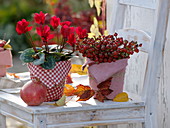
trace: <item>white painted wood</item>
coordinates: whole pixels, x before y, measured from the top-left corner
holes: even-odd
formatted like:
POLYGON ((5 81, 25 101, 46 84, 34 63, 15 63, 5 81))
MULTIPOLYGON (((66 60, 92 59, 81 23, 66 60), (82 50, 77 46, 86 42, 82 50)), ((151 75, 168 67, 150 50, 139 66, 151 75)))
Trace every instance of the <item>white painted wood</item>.
POLYGON ((159 101, 158 100, 158 89, 160 81, 161 73, 160 75, 163 57, 163 54, 166 37, 167 25, 169 9, 170 0, 160 0, 162 1, 158 1, 157 8, 158 8, 156 14, 157 19, 156 19, 154 24, 155 26, 153 37, 152 39, 154 43, 153 46, 152 53, 149 60, 148 65, 148 74, 146 84, 145 84, 147 89, 145 90, 148 90, 144 92, 147 92, 146 97, 146 105, 147 103, 146 112, 146 127, 157 128, 158 128, 158 123, 161 122, 157 119, 158 117, 158 115, 157 114, 159 101), (151 79, 148 79, 149 78, 151 79))
POLYGON ((139 100, 139 98, 132 95, 129 96, 134 98, 133 99, 132 101, 119 103, 119 102, 106 101, 105 103, 102 103, 93 99, 91 99, 85 102, 76 102, 76 97, 69 101, 66 106, 60 107, 52 106, 47 103, 43 103, 42 105, 34 107, 28 106, 22 101, 18 95, 11 94, 4 92, 0 92, 0 100, 1 108, 0 113, 4 115, 25 123, 33 127, 40 127, 42 124, 42 128, 44 128, 46 123, 48 125, 45 127, 71 127, 73 128, 78 127, 89 126, 102 125, 119 123, 134 122, 143 122, 144 120, 144 105, 143 101, 139 100), (139 102, 135 102, 137 98, 139 102))
POLYGON ((156 7, 155 0, 141 0, 143 1, 139 0, 119 0, 120 4, 124 4, 131 5, 139 7, 152 9, 156 9, 156 7))
POLYGON ((124 17, 125 13, 125 7, 124 5, 120 5, 119 2, 119 0, 107 0, 107 11, 108 9, 107 14, 107 29, 110 34, 112 34, 116 31, 115 30, 123 28, 124 17), (114 8, 113 6, 114 4, 114 8))
POLYGON ((46 114, 41 114, 43 115, 34 115, 34 123, 33 121, 34 125, 32 128, 47 128, 46 114))
POLYGON ((0 115, 0 128, 6 128, 6 116, 5 116, 1 114, 0 115))
MULTIPOLYGON (((66 106, 60 107, 51 106, 46 103, 36 107, 29 107, 20 99, 18 95, 10 94, 0 91, 0 105, 1 107, 0 112, 2 115, 11 117, 27 124, 32 127, 53 128, 73 128, 87 126, 104 125, 111 124, 107 127, 128 128, 139 128, 143 127, 148 128, 164 128, 169 127, 169 97, 169 80, 165 79, 169 77, 169 68, 170 63, 168 54, 165 57, 163 53, 169 54, 169 40, 170 28, 167 32, 168 15, 169 11, 169 0, 160 0, 156 5, 155 18, 155 22, 153 23, 154 29, 151 33, 152 41, 151 45, 147 51, 147 47, 143 50, 145 54, 141 54, 140 57, 136 56, 138 58, 144 59, 146 64, 148 58, 148 67, 144 67, 144 73, 146 70, 146 81, 144 81, 144 91, 146 102, 140 99, 139 97, 131 95, 131 93, 128 93, 132 101, 127 102, 123 103, 119 103, 110 101, 106 101, 105 103, 101 103, 93 99, 91 99, 85 102, 75 102, 76 99, 73 98, 66 106), (165 45, 165 41, 166 37, 168 40, 165 45), (149 54, 147 57, 147 52, 149 49, 149 54), (111 125, 113 124, 120 124, 118 125, 111 125), (145 124, 142 125, 143 121, 145 124), (140 124, 135 124, 137 122, 140 124), (156 96, 160 96, 159 98, 156 96), (166 46, 167 48, 163 47, 166 46), (164 64, 161 63, 164 62, 164 64)), ((112 32, 123 27, 123 21, 127 22, 128 21, 120 17, 124 16, 123 13, 126 10, 125 5, 119 5, 118 1, 114 1, 116 2, 116 8, 112 10, 114 16, 109 19, 113 20, 116 24, 109 22, 110 31, 112 32), (121 15, 117 20, 115 15, 117 15, 114 11, 121 15), (116 11, 119 7, 123 8, 122 12, 116 11)), ((129 12, 132 13, 132 9, 129 5, 129 12)), ((137 23, 135 22, 128 22, 132 28, 133 25, 130 23, 137 23)), ((143 88, 139 88, 136 92, 140 92, 143 88)), ((109 5, 110 9, 112 7, 109 5)))
POLYGON ((124 28, 134 28, 138 30, 142 30, 146 32, 151 36, 153 29, 154 21, 155 17, 154 16, 155 10, 143 8, 131 6, 126 6, 125 10, 124 23, 124 28))
MULTIPOLYGON (((121 28, 127 28, 125 27, 132 28, 141 29, 147 32, 152 37, 150 50, 149 53, 149 58, 148 67, 146 67, 147 71, 145 75, 146 80, 144 82, 144 90, 142 94, 142 98, 146 99, 146 124, 140 127, 155 128, 162 128, 163 126, 157 124, 161 121, 157 117, 161 114, 157 114, 159 107, 159 111, 162 111, 160 106, 163 106, 157 101, 161 101, 161 99, 157 97, 158 95, 159 84, 160 82, 164 88, 162 81, 160 81, 161 76, 163 77, 160 72, 164 69, 161 66, 163 61, 162 60, 164 54, 162 54, 164 48, 165 38, 167 27, 168 14, 169 6, 169 0, 159 0, 155 1, 147 0, 149 1, 127 0, 121 0, 115 4, 113 8, 115 9, 109 9, 110 4, 109 6, 108 4, 108 17, 109 21, 108 25, 108 29, 112 34, 117 29, 119 29, 122 24, 122 19, 124 19, 124 26, 121 28), (125 14, 119 13, 117 13, 120 6, 121 5, 122 7, 123 5, 125 14), (114 20, 117 14, 119 14, 119 16, 124 18, 120 19, 120 24, 117 22, 119 19, 114 20), (110 20, 110 15, 113 15, 110 20), (116 25, 120 27, 115 28, 116 25), (127 5, 126 7, 124 6, 127 5), (149 7, 146 6, 151 6, 149 7), (120 1, 120 5, 119 4, 120 1)), ((159 117, 163 119, 164 119, 163 123, 167 125, 163 127, 169 126, 165 122, 166 121, 170 119, 165 119, 165 114, 159 117)), ((136 90, 133 85, 131 89, 132 90, 136 90)), ((163 104, 166 104, 165 100, 164 100, 163 104)), ((113 1, 108 2, 113 4, 113 1)), ((166 111, 168 107, 166 105, 166 111)), ((141 85, 140 86, 136 86, 136 87, 140 87, 141 85)), ((167 86, 166 89, 168 89, 167 86)))
POLYGON ((145 78, 145 74, 147 67, 148 57, 148 53, 150 48, 151 40, 150 36, 146 33, 145 32, 134 29, 119 29, 121 30, 117 30, 117 34, 118 33, 120 37, 122 37, 127 40, 132 41, 132 40, 137 41, 138 41, 139 45, 140 43, 143 45, 139 53, 135 53, 128 61, 128 66, 126 67, 125 82, 124 81, 125 89, 129 92, 130 92, 141 95, 145 78))
MULTIPOLYGON (((129 3, 123 4, 119 4, 119 0, 107 0, 107 29, 109 32, 111 34, 115 32, 115 30, 125 28, 134 28, 140 30, 142 30, 146 32, 150 35, 151 35, 153 29, 154 19, 155 10, 153 9, 143 8, 129 5, 131 4, 129 3), (128 4, 128 6, 126 5, 128 4)), ((136 3, 139 2, 139 3, 144 1, 142 1, 135 0, 131 1, 132 4, 132 2, 136 3)), ((146 5, 151 5, 155 4, 156 6, 156 1, 154 0, 153 1, 149 3, 154 3, 152 4, 148 4, 146 5)), ((152 0, 147 0, 148 2, 152 0)))
POLYGON ((150 48, 151 37, 145 32, 141 30, 133 29, 132 28, 128 29, 127 28, 125 29, 119 29, 115 31, 119 34, 117 35, 124 38, 123 39, 130 41, 136 41, 139 43, 137 44, 142 44, 142 48, 141 46, 140 51, 142 51, 148 53, 150 51, 151 47, 150 48))
POLYGON ((170 11, 169 13, 169 17, 167 30, 166 35, 166 40, 165 45, 163 51, 163 56, 164 54, 163 61, 162 59, 163 64, 161 68, 161 75, 160 79, 158 95, 159 95, 158 102, 159 100, 158 105, 159 103, 158 110, 158 121, 159 119, 158 127, 161 128, 159 127, 165 128, 169 128, 170 126, 170 116, 169 112, 170 106, 170 85, 169 87, 170 83, 170 57, 169 59, 170 51, 170 35, 169 37, 170 33, 170 11))

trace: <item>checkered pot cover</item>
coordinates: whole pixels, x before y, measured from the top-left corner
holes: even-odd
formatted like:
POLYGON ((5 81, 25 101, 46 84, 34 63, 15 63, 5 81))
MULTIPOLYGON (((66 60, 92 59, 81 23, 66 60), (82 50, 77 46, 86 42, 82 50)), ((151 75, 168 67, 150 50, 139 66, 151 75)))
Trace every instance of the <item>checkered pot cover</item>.
POLYGON ((45 102, 52 101, 60 99, 63 93, 64 83, 65 85, 65 79, 69 72, 71 68, 71 61, 58 61, 60 62, 56 62, 56 66, 52 69, 45 69, 38 65, 34 65, 31 63, 30 63, 27 65, 30 72, 30 76, 32 80, 35 79, 39 79, 45 86, 46 84, 47 90, 47 94, 45 102))

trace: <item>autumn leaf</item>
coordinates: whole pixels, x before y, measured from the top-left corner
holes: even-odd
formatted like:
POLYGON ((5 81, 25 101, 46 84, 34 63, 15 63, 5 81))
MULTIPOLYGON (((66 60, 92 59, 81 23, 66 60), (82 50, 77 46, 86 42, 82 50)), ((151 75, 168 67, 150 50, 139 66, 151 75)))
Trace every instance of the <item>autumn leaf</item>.
POLYGON ((122 92, 122 93, 117 94, 113 100, 113 101, 118 102, 127 102, 129 99, 128 94, 126 92, 122 92))
POLYGON ((96 17, 94 17, 93 21, 95 26, 98 27, 98 21, 96 17))
POLYGON ((78 96, 79 98, 85 91, 90 90, 92 89, 88 86, 85 86, 81 84, 77 85, 79 86, 75 86, 77 87, 74 94, 78 96))
POLYGON ((74 64, 72 64, 72 67, 70 71, 72 73, 78 73, 80 75, 86 75, 87 73, 87 69, 86 67, 83 71, 82 69, 82 65, 74 64))
POLYGON ((66 103, 66 95, 63 95, 59 100, 54 103, 58 106, 64 106, 66 103))
POLYGON ((94 96, 95 93, 94 90, 88 90, 84 91, 84 92, 77 101, 84 101, 88 100, 93 96, 94 96))
POLYGON ((97 91, 95 99, 96 98, 98 101, 103 102, 105 102, 103 101, 107 98, 100 92, 102 91, 97 91))
POLYGON ((96 95, 96 99, 100 101, 100 102, 104 102, 104 100, 108 98, 105 97, 113 92, 112 88, 111 90, 110 87, 112 78, 107 79, 106 81, 102 82, 98 85, 97 86, 99 90, 97 91, 96 95))
POLYGON ((67 84, 65 84, 64 90, 64 94, 67 96, 73 96, 75 92, 75 88, 71 85, 67 84))
POLYGON ((101 94, 105 96, 106 96, 112 93, 114 91, 110 89, 103 89, 99 91, 101 92, 101 94))
POLYGON ((105 36, 109 35, 109 34, 108 30, 105 30, 104 33, 105 36))
POLYGON ((59 100, 54 103, 49 103, 48 105, 61 106, 67 105, 66 104, 66 95, 63 95, 59 100))
POLYGON ((99 16, 101 12, 101 8, 102 0, 95 0, 95 2, 94 2, 97 12, 98 17, 99 16))
POLYGON ((68 74, 66 78, 66 83, 65 81, 66 84, 73 83, 72 79, 70 74, 68 74))
POLYGON ((94 0, 89 0, 89 4, 91 8, 94 6, 94 0))
POLYGON ((16 78, 20 79, 21 78, 14 73, 7 73, 7 74, 16 78))
POLYGON ((93 20, 94 24, 91 25, 90 30, 91 33, 88 33, 88 37, 89 36, 95 35, 97 37, 102 34, 100 33, 99 28, 98 22, 96 17, 94 17, 93 20))
POLYGON ((109 89, 109 86, 110 88, 112 78, 107 79, 106 81, 102 82, 98 85, 97 86, 100 90, 105 89, 109 89))
POLYGON ((89 86, 85 86, 81 84, 77 85, 79 86, 75 86, 78 88, 76 89, 74 94, 78 96, 80 98, 76 101, 84 101, 89 100, 93 95, 94 97, 95 91, 90 88, 89 86))

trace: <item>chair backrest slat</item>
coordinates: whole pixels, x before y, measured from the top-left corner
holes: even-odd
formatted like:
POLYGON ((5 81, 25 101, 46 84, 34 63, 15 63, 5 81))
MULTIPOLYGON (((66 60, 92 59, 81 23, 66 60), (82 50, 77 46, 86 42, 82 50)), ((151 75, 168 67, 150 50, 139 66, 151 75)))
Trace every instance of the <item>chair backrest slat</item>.
POLYGON ((133 55, 131 57, 128 61, 128 65, 126 69, 125 80, 124 84, 125 86, 125 90, 129 92, 135 93, 141 95, 143 94, 141 94, 143 91, 143 86, 146 72, 147 68, 148 60, 148 54, 151 41, 151 39, 149 35, 143 31, 134 29, 121 29, 116 31, 119 35, 119 36, 124 38, 126 40, 131 41, 133 40, 138 42, 138 44, 142 44, 143 45, 139 53, 136 53, 133 55))
POLYGON ((120 5, 121 4, 134 6, 139 7, 151 9, 156 9, 156 3, 154 1, 148 0, 119 0, 120 5))

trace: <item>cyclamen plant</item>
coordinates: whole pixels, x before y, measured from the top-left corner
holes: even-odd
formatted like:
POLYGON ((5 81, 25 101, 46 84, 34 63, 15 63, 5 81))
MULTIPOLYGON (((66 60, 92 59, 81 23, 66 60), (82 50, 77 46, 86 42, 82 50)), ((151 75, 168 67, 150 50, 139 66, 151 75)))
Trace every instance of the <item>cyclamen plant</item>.
POLYGON ((37 35, 39 35, 41 39, 42 43, 42 47, 36 47, 31 36, 30 31, 33 30, 33 25, 29 27, 30 23, 24 19, 20 21, 18 21, 16 26, 16 30, 19 35, 23 34, 27 34, 26 35, 31 43, 32 47, 25 50, 21 53, 20 57, 21 61, 25 63, 29 63, 31 62, 35 65, 40 65, 45 69, 51 69, 55 67, 55 62, 62 61, 64 61, 70 59, 75 50, 75 43, 85 38, 87 38, 87 33, 86 29, 82 29, 81 27, 71 27, 71 23, 70 21, 60 22, 60 18, 59 18, 55 16, 51 17, 50 21, 47 25, 46 20, 48 13, 46 13, 46 14, 41 11, 40 13, 35 13, 34 15, 34 19, 32 23, 36 23, 36 28, 35 28, 37 35), (51 46, 49 43, 50 40, 57 40, 56 45, 51 46), (70 45, 72 48, 72 50, 65 50, 66 46, 66 45, 70 45), (60 33, 60 37, 57 36, 58 33, 60 33))
POLYGON ((139 51, 139 47, 142 47, 142 44, 138 44, 137 42, 133 41, 128 42, 130 41, 125 40, 121 37, 120 36, 119 38, 117 33, 112 34, 114 35, 108 35, 106 36, 102 35, 98 37, 88 38, 85 39, 81 42, 77 42, 76 45, 76 50, 78 50, 81 54, 82 52, 83 57, 86 57, 90 59, 90 60, 96 62, 94 63, 114 62, 117 60, 121 59, 130 58, 130 55, 133 55, 135 51, 137 54, 139 51))

